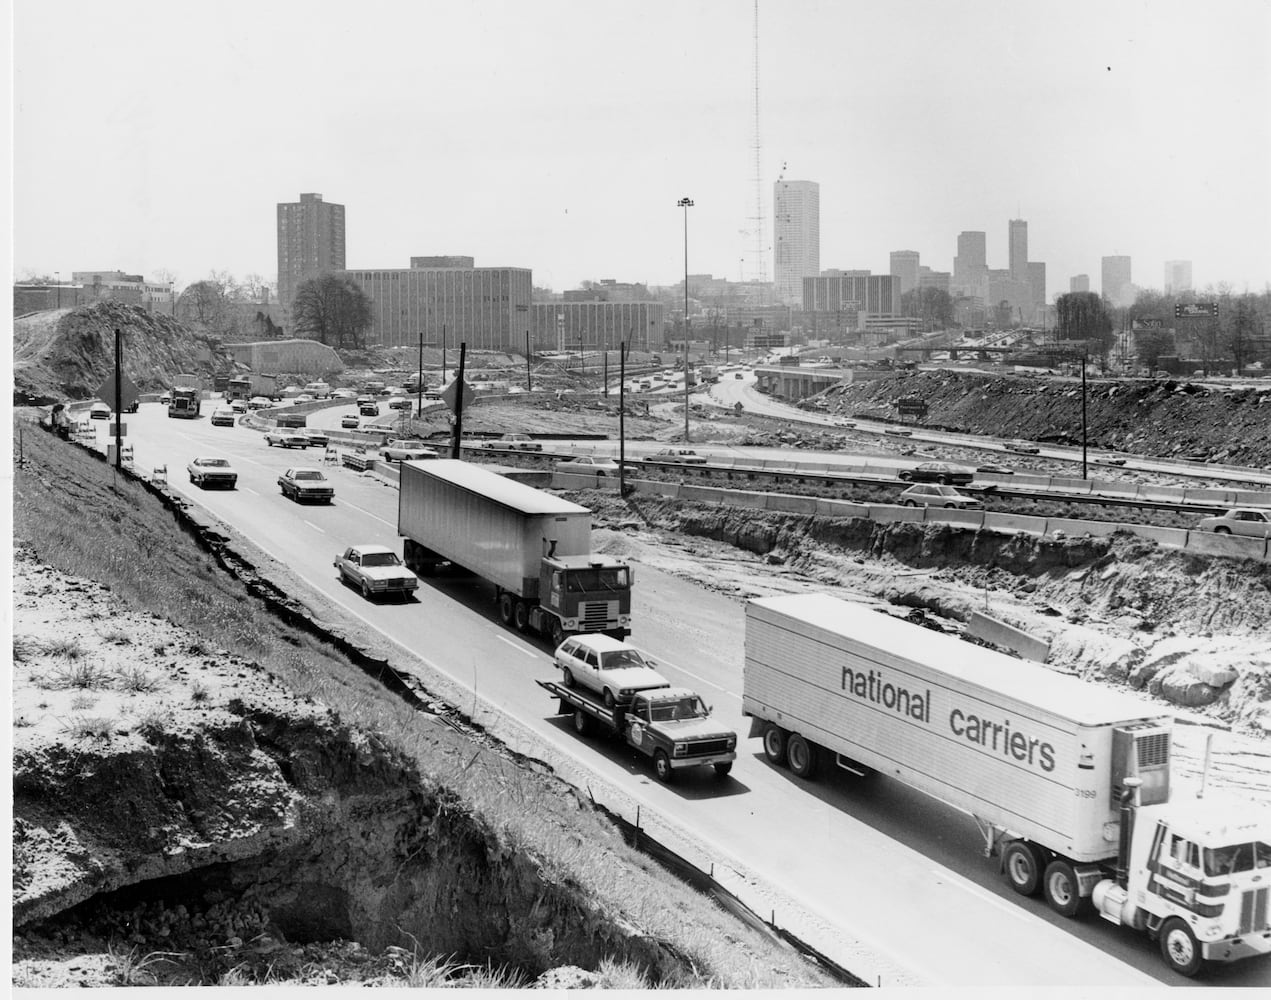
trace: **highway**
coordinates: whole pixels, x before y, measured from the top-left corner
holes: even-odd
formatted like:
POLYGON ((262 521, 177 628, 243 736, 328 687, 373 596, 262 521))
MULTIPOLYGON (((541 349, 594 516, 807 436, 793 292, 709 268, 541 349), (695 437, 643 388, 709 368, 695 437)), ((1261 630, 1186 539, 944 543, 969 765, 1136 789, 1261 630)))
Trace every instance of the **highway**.
MULTIPOLYGON (((866 980, 886 985, 1115 987, 1137 985, 1265 985, 1271 968, 1257 960, 1219 968, 1205 980, 1185 982, 1168 971, 1148 938, 1099 920, 1067 921, 1036 900, 1016 897, 981 852, 973 820, 884 778, 862 783, 843 772, 809 785, 768 764, 740 712, 743 616, 741 603, 644 566, 637 567, 634 642, 651 653, 670 680, 696 688, 741 738, 738 761, 729 779, 689 771, 670 787, 657 783, 646 760, 621 745, 578 738, 533 681, 556 676, 546 647, 498 624, 489 587, 469 577, 431 577, 407 603, 370 603, 338 581, 331 559, 346 545, 372 541, 400 548, 396 530, 397 490, 374 477, 328 466, 337 494, 333 506, 298 506, 280 496, 275 479, 289 465, 320 465, 322 452, 267 449, 260 433, 242 426, 212 428, 207 420, 172 420, 158 404, 146 404, 127 420, 140 472, 166 465, 171 489, 214 514, 300 577, 315 592, 314 603, 335 605, 353 630, 373 630, 402 651, 400 667, 417 671, 430 690, 450 692, 479 723, 521 748, 527 731, 561 775, 593 790, 600 801, 639 805, 646 825, 690 841, 722 880, 735 879, 749 901, 768 901, 779 922, 866 980), (240 473, 237 491, 205 492, 188 484, 184 467, 193 456, 227 456, 240 473)), ((93 421, 104 443, 105 421, 93 421)))

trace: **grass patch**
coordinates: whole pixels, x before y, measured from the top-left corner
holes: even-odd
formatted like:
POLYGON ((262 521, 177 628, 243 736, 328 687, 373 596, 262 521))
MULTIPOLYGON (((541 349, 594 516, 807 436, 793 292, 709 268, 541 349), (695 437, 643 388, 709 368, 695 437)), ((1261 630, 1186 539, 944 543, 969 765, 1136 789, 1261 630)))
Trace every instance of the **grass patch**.
POLYGON ((78 638, 57 638, 44 643, 42 650, 44 655, 74 662, 86 655, 86 649, 78 638))
POLYGON ((161 985, 155 971, 156 967, 169 962, 173 958, 180 957, 178 953, 151 952, 142 954, 136 946, 130 947, 125 951, 122 946, 112 941, 107 950, 113 964, 116 985, 131 987, 151 987, 161 985))
POLYGON ((56 687, 63 689, 96 690, 110 688, 112 677, 103 667, 89 661, 74 660, 54 674, 54 683, 56 687))
POLYGON ((117 686, 119 690, 136 694, 151 693, 158 690, 163 686, 161 680, 139 666, 132 666, 121 669, 117 676, 117 686))
POLYGON ((191 684, 190 693, 191 700, 196 703, 204 703, 208 701, 210 697, 210 692, 208 688, 199 681, 196 680, 191 684))
POLYGON ((15 663, 19 662, 23 663, 30 662, 42 652, 42 647, 38 640, 30 636, 14 635, 12 642, 13 659, 15 663))
POLYGON ((119 720, 112 716, 98 716, 76 715, 63 724, 63 731, 75 739, 85 739, 92 738, 109 739, 119 731, 119 720))
POLYGON ((101 636, 104 641, 117 645, 129 645, 133 642, 131 635, 126 631, 119 628, 115 628, 102 633, 101 636))

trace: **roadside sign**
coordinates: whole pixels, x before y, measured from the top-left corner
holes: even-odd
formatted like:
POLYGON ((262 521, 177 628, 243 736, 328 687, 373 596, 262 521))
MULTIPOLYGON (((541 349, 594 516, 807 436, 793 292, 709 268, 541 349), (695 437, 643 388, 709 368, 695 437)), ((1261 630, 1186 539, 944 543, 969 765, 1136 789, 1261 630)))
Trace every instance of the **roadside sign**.
POLYGON ((452 412, 456 409, 459 386, 462 385, 462 402, 464 407, 470 406, 476 398, 475 390, 465 381, 460 383, 458 379, 454 379, 441 391, 441 399, 452 412))
POLYGON ((1217 317, 1219 313, 1218 303, 1211 302, 1207 303, 1179 303, 1175 305, 1175 318, 1184 318, 1217 317))
POLYGON ((120 376, 120 387, 122 398, 122 405, 115 398, 115 379, 114 375, 108 375, 97 389, 95 393, 96 397, 110 406, 113 411, 118 412, 126 408, 139 399, 139 388, 125 375, 120 376))
POLYGON ((127 435, 127 424, 125 423, 120 424, 110 423, 108 431, 108 436, 113 437, 122 437, 127 435))

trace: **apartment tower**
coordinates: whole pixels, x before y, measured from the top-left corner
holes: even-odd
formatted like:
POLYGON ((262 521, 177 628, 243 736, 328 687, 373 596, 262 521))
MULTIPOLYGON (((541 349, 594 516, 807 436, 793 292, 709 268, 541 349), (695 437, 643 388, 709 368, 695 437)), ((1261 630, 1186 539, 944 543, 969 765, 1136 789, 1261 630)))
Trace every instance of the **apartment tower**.
POLYGON ((778 180, 774 186, 774 267, 775 289, 778 302, 801 308, 803 296, 803 278, 820 275, 819 238, 819 183, 796 180, 778 180))
POLYGON ((345 209, 343 205, 324 202, 320 193, 302 193, 298 203, 277 203, 277 262, 279 302, 283 310, 285 328, 290 331, 292 303, 299 285, 309 278, 328 271, 342 271, 345 267, 345 209))

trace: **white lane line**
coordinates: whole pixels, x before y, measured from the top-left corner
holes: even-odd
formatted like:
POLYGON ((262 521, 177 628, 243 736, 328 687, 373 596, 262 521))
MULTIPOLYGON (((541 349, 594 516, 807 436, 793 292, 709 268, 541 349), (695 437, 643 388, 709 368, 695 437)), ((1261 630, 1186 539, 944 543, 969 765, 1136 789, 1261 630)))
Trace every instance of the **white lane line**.
POLYGON ((538 654, 532 651, 526 649, 504 636, 496 634, 494 637, 505 643, 515 649, 519 652, 533 659, 539 659, 538 654))
POLYGON ((243 485, 242 489, 246 492, 251 494, 255 496, 261 495, 256 491, 248 487, 244 486, 243 485))
POLYGON ((354 504, 342 497, 340 505, 349 507, 358 511, 395 529, 397 526, 396 522, 383 518, 368 510, 358 505, 354 504))
POLYGON ((302 519, 305 524, 321 533, 325 533, 325 531, 316 525, 311 522, 302 519))
POLYGON ((668 665, 673 667, 680 672, 702 683, 740 700, 741 695, 713 682, 706 678, 680 667, 676 664, 668 662, 668 665))

